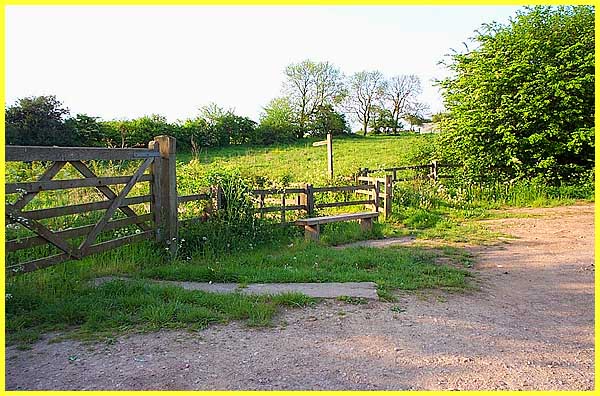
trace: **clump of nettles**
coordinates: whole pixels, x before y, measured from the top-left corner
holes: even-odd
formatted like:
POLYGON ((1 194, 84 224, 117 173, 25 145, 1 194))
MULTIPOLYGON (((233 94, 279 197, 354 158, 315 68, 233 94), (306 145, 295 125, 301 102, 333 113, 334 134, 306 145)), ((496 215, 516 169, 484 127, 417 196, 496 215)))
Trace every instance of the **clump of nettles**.
POLYGON ((203 184, 210 186, 220 186, 222 192, 221 201, 221 209, 213 211, 206 222, 195 222, 181 229, 181 236, 185 242, 180 245, 179 256, 186 258, 196 253, 218 254, 232 251, 251 250, 255 248, 287 237, 288 231, 280 227, 275 227, 271 221, 256 216, 253 200, 252 187, 237 171, 221 171, 212 171, 204 175, 203 184))

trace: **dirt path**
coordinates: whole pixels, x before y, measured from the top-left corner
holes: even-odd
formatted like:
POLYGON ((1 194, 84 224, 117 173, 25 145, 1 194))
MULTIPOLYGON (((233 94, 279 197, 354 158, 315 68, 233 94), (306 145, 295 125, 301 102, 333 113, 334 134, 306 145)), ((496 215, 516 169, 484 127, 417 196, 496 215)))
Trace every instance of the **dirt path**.
POLYGON ((313 308, 283 312, 276 327, 267 329, 249 329, 238 323, 212 327, 201 332, 169 331, 124 337, 114 342, 88 345, 73 341, 58 343, 38 342, 30 352, 7 348, 7 389, 252 389, 265 390, 288 389, 393 389, 556 389, 589 390, 594 388, 594 315, 594 268, 593 205, 524 211, 545 216, 487 221, 489 227, 515 235, 518 239, 496 246, 477 249, 478 263, 474 269, 480 290, 465 294, 424 293, 402 294, 398 303, 371 302, 365 305, 351 305, 329 299, 313 308))

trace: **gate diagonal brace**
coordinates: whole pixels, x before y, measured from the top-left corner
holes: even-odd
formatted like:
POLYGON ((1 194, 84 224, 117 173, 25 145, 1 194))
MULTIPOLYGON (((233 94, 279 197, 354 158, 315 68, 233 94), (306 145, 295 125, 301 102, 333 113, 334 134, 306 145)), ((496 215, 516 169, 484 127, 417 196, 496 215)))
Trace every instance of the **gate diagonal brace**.
POLYGON ((122 201, 128 194, 148 167, 154 160, 154 158, 147 158, 125 186, 118 196, 116 196, 109 208, 106 211, 102 217, 90 232, 85 240, 80 245, 78 249, 81 254, 84 254, 87 249, 96 239, 105 227, 107 223, 119 207, 122 206, 122 201))
POLYGON ((77 250, 75 249, 63 239, 57 236, 49 229, 37 221, 26 217, 20 210, 15 210, 13 205, 6 205, 6 216, 11 222, 20 224, 32 231, 73 258, 79 259, 81 256, 77 250))
MULTIPOLYGON (((70 161, 71 165, 82 174, 85 178, 94 178, 98 176, 86 165, 80 161, 70 161)), ((117 194, 109 187, 105 186, 96 186, 100 193, 110 200, 113 200, 117 198, 117 194)), ((129 217, 134 217, 138 215, 133 209, 128 206, 124 206, 119 208, 125 215, 129 217)), ((137 226, 144 231, 148 231, 152 228, 145 224, 147 223, 142 222, 140 223, 136 223, 137 226)))

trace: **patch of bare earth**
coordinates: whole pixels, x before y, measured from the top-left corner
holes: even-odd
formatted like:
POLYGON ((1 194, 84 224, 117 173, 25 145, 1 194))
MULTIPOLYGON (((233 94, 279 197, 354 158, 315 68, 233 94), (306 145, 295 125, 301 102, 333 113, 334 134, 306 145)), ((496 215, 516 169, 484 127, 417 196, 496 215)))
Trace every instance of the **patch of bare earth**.
POLYGON ((458 389, 589 390, 594 388, 594 263, 594 205, 582 205, 547 209, 519 210, 544 216, 486 221, 489 227, 518 237, 497 245, 473 249, 478 261, 474 269, 477 291, 453 294, 438 292, 403 293, 395 304, 373 301, 363 305, 352 305, 329 299, 312 308, 282 312, 274 328, 250 329, 239 323, 211 327, 200 332, 170 331, 125 336, 112 343, 85 344, 75 341, 57 343, 37 342, 29 352, 7 347, 6 381, 8 389, 229 389, 233 390, 318 389, 368 390, 383 389, 458 389))

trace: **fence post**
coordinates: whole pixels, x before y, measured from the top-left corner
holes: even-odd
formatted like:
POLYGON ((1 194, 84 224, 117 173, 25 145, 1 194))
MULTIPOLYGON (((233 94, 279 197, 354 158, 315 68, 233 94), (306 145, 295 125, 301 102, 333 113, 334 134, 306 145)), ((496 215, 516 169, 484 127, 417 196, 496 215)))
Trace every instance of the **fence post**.
POLYGON ((374 200, 373 209, 374 212, 379 212, 379 196, 380 192, 379 181, 377 178, 372 178, 372 179, 374 183, 374 192, 373 196, 374 200))
POLYGON ((435 182, 438 178, 438 165, 436 160, 433 160, 431 163, 431 176, 435 182))
MULTIPOLYGON (((161 227, 162 221, 161 212, 160 208, 162 207, 161 202, 161 177, 160 179, 162 160, 160 157, 156 157, 150 168, 150 173, 152 176, 152 183, 150 183, 150 193, 151 197, 150 206, 150 211, 153 215, 153 219, 155 227, 155 239, 158 243, 163 241, 163 235, 161 227)), ((148 143, 148 149, 152 150, 159 151, 159 142, 154 140, 148 143)))
POLYGON ((171 255, 175 255, 178 247, 178 211, 176 177, 176 139, 170 136, 162 135, 154 138, 154 142, 158 143, 158 147, 160 154, 160 161, 158 177, 158 185, 157 183, 160 206, 156 207, 159 212, 159 220, 157 234, 158 240, 165 243, 171 255))
POLYGON ((314 213, 314 202, 313 189, 312 184, 305 184, 304 187, 305 192, 300 196, 300 204, 305 206, 308 217, 312 217, 314 213))
POLYGON ((281 204, 282 202, 281 217, 281 223, 285 223, 286 219, 285 215, 286 207, 286 201, 285 194, 286 196, 285 189, 284 189, 282 193, 281 204))
POLYGON ((328 168, 328 176, 331 180, 332 179, 334 175, 333 164, 333 155, 332 138, 332 134, 328 132, 326 142, 327 140, 327 148, 328 168))
POLYGON ((392 196, 393 192, 392 185, 392 176, 390 175, 386 175, 385 178, 385 188, 384 192, 385 196, 384 201, 384 218, 387 219, 391 216, 392 208, 392 196))
POLYGON ((227 204, 223 191, 222 186, 218 185, 214 187, 216 200, 217 210, 226 209, 227 205, 227 204))
POLYGON ((264 217, 265 198, 265 194, 261 193, 259 196, 259 206, 260 218, 263 219, 264 217))

